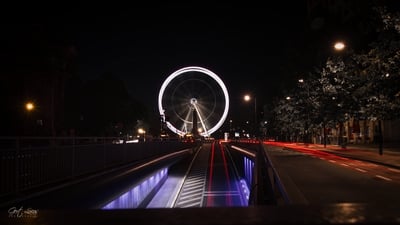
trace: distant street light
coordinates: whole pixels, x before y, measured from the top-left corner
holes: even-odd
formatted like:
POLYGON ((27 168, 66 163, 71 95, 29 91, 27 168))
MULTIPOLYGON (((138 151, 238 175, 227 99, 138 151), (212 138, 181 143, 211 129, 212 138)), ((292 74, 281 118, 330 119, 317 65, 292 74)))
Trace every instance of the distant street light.
POLYGON ((334 45, 334 49, 338 51, 340 51, 344 50, 345 46, 346 47, 344 43, 339 41, 340 42, 336 42, 334 45))
POLYGON ((146 132, 143 128, 139 128, 138 131, 140 137, 140 134, 143 135, 143 141, 145 142, 146 141, 145 138, 146 132))
POLYGON ((34 103, 30 102, 28 102, 25 104, 25 108, 27 111, 31 111, 34 110, 35 106, 34 103))

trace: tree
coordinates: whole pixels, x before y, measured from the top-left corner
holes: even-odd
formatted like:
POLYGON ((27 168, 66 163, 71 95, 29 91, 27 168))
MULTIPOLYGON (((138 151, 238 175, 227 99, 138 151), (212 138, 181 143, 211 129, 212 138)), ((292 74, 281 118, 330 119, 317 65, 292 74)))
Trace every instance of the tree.
POLYGON ((273 118, 274 118, 271 122, 275 131, 281 136, 285 136, 285 141, 290 141, 297 138, 301 130, 303 130, 303 122, 304 121, 300 120, 301 114, 301 110, 298 106, 298 98, 292 97, 295 95, 291 94, 286 97, 287 98, 276 100, 275 106, 273 110, 274 114, 273 118))
POLYGON ((319 98, 320 114, 324 115, 323 120, 324 125, 327 123, 339 124, 339 135, 338 144, 340 145, 344 144, 343 139, 343 123, 351 117, 355 117, 359 116, 360 108, 358 92, 357 91, 363 84, 362 80, 359 75, 356 64, 352 56, 352 52, 350 50, 347 54, 328 58, 325 66, 320 73, 321 75, 319 82, 321 86, 321 94, 319 98))
POLYGON ((125 134, 135 132, 136 120, 147 120, 147 113, 143 104, 131 97, 128 92, 122 81, 117 78, 110 73, 106 73, 98 79, 90 81, 83 86, 82 93, 81 106, 82 114, 83 132, 88 135, 101 135, 120 136, 121 134, 125 134))
POLYGON ((378 131, 379 154, 382 154, 383 139, 381 123, 382 120, 389 120, 399 118, 400 104, 400 72, 399 68, 400 56, 400 17, 399 13, 390 13, 384 8, 377 9, 381 16, 382 22, 382 29, 377 40, 370 44, 370 49, 365 53, 354 56, 366 81, 365 86, 360 91, 362 95, 361 101, 363 112, 369 119, 373 119, 378 121, 378 131))

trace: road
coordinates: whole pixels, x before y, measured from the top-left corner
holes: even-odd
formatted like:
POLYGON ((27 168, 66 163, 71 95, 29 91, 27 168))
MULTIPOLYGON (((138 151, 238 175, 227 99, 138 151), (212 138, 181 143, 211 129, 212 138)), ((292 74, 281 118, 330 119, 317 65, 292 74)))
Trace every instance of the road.
POLYGON ((172 170, 170 176, 150 203, 148 208, 173 207, 177 208, 200 207, 224 207, 247 206, 247 201, 242 193, 239 176, 234 164, 226 147, 218 141, 210 143, 204 143, 185 170, 180 165, 179 170, 172 170), (181 180, 176 178, 181 176, 181 180))
POLYGON ((388 204, 400 204, 400 195, 397 194, 400 187, 400 171, 384 166, 352 159, 342 157, 329 153, 298 147, 281 147, 267 145, 266 150, 286 187, 292 193, 296 193, 296 203, 315 204, 348 203, 388 204))

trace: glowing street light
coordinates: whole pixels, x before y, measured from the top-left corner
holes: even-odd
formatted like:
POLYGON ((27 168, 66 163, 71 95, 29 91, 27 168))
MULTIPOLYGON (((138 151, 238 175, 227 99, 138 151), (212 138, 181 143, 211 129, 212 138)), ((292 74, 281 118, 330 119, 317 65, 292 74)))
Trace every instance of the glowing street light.
POLYGON ((139 135, 143 135, 143 141, 145 141, 145 136, 146 132, 143 128, 139 128, 138 131, 139 135))
POLYGON ((344 50, 345 46, 346 47, 344 43, 339 41, 340 42, 336 42, 334 45, 334 49, 338 51, 340 51, 344 50))
POLYGON ((25 108, 27 111, 31 111, 34 110, 35 106, 34 103, 30 102, 28 102, 25 104, 25 108))

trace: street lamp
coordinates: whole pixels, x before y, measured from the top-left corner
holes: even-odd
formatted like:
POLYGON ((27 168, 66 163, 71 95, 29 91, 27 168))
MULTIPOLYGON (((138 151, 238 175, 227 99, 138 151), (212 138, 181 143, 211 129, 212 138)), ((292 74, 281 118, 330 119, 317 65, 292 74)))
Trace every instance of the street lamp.
MULTIPOLYGON (((307 144, 309 141, 309 134, 308 132, 310 120, 310 116, 309 109, 306 109, 307 119, 305 123, 304 130, 304 135, 303 140, 304 144, 307 144)), ((310 97, 309 84, 306 84, 303 79, 302 78, 298 80, 299 83, 303 85, 303 87, 305 86, 307 93, 307 97, 305 103, 306 103, 305 107, 310 107, 311 104, 309 103, 310 99, 310 97)))
POLYGON ((343 42, 339 41, 334 44, 334 49, 338 51, 340 51, 344 50, 346 46, 343 42))
POLYGON ((138 131, 139 134, 143 135, 143 141, 145 142, 146 141, 145 138, 146 132, 143 128, 139 128, 138 131))
MULTIPOLYGON (((334 50, 338 52, 341 52, 346 53, 346 51, 344 51, 346 47, 345 43, 340 41, 337 41, 334 46, 334 50)), ((342 146, 343 146, 343 122, 340 122, 339 131, 338 144, 342 146)), ((344 63, 345 62, 344 59, 342 59, 340 60, 344 63)), ((342 106, 338 104, 339 108, 340 107, 342 106)))
MULTIPOLYGON (((254 134, 256 137, 257 125, 257 101, 255 95, 254 97, 254 134)), ((244 96, 244 100, 248 102, 251 101, 251 96, 247 94, 244 96)))
POLYGON ((25 105, 25 109, 28 111, 30 111, 34 110, 35 106, 33 102, 27 102, 25 105))

